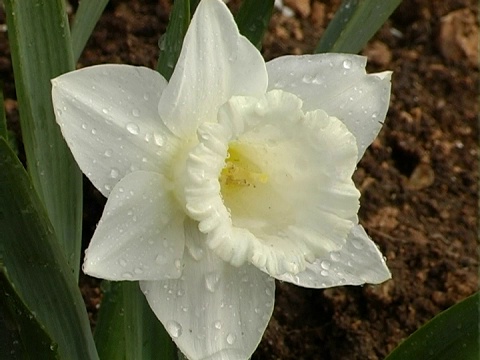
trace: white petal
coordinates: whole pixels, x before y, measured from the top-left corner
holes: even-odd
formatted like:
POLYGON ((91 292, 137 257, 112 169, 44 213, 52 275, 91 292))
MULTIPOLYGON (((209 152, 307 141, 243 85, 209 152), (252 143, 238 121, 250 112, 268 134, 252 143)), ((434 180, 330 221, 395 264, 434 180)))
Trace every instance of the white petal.
POLYGON ((287 272, 296 273, 304 270, 307 262, 321 255, 341 248, 354 222, 359 205, 359 194, 351 178, 356 165, 357 151, 355 139, 342 122, 322 111, 314 111, 303 114, 301 100, 294 95, 278 90, 266 94, 263 98, 235 97, 228 101, 219 111, 219 123, 206 123, 199 127, 199 145, 192 150, 187 161, 185 189, 186 207, 191 217, 199 221, 199 229, 206 234, 209 246, 225 261, 237 266, 248 260, 273 276, 287 272))
POLYGON ((177 204, 172 194, 172 184, 161 175, 152 172, 138 171, 125 176, 114 188, 107 201, 104 212, 87 250, 83 269, 85 273, 100 278, 111 280, 156 280, 172 278, 178 278, 181 273, 181 262, 185 245, 184 224, 184 214, 177 204))
POLYGON ((168 127, 179 136, 188 136, 193 135, 198 125, 203 122, 215 120, 218 107, 234 95, 245 95, 256 96, 264 93, 267 85, 267 77, 264 60, 258 50, 244 37, 240 35, 232 15, 224 3, 217 0, 202 0, 198 6, 186 35, 178 62, 167 87, 159 103, 159 112, 168 127))
POLYGON ((166 86, 166 80, 155 71, 146 68, 123 65, 99 65, 71 72, 52 80, 52 95, 56 118, 64 137, 81 169, 98 189, 106 196, 119 180, 128 173, 135 170, 155 171, 165 173, 178 142, 163 124, 158 114, 158 103, 162 92, 166 86))
POLYGON ((357 140, 358 150, 358 160, 362 157, 366 149, 376 137, 381 128, 386 115, 389 104, 391 83, 390 82, 391 73, 387 72, 367 75, 365 71, 366 58, 362 56, 343 54, 317 54, 319 55, 289 56, 277 58, 267 63, 267 68, 269 79, 269 89, 281 89, 296 94, 304 101, 304 111, 310 111, 316 109, 321 109, 344 122, 348 129, 353 133, 357 140))
POLYGON ((179 348, 190 360, 203 359, 215 360, 234 359, 243 360, 249 358, 259 343, 273 311, 274 297, 274 280, 249 264, 236 268, 224 262, 204 246, 204 240, 192 220, 191 225, 189 251, 184 255, 185 266, 182 277, 177 280, 172 280, 149 282, 141 282, 141 286, 152 309, 168 331, 179 348), (197 247, 192 251, 191 246, 197 247))
POLYGON ((277 277, 278 279, 290 282, 297 285, 312 288, 324 288, 342 285, 360 285, 366 283, 379 284, 391 278, 391 274, 386 265, 385 260, 375 243, 370 239, 361 225, 355 225, 347 238, 346 244, 339 250, 330 253, 315 260, 312 264, 308 264, 305 271, 295 275, 287 274, 277 277))

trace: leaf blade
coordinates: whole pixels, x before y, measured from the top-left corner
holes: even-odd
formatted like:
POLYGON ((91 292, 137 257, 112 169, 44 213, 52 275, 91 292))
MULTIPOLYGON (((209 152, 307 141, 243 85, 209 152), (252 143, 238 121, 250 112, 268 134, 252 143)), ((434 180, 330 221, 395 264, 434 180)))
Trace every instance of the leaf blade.
POLYGON ((259 50, 261 47, 263 37, 268 25, 273 12, 274 0, 265 0, 260 2, 257 0, 244 0, 235 18, 235 20, 239 28, 241 34, 248 38, 259 50))
POLYGON ((414 359, 437 360, 477 360, 480 353, 479 334, 479 326, 480 316, 479 312, 480 302, 480 292, 478 292, 441 313, 428 322, 409 337, 396 348, 385 360, 403 360, 414 359))
POLYGON ((127 359, 143 359, 147 360, 154 359, 175 359, 175 347, 170 337, 153 313, 139 287, 138 282, 105 282, 105 295, 101 306, 96 330, 94 335, 100 357, 104 359, 114 360, 127 359))
POLYGON ((51 88, 50 79, 60 74, 74 69, 73 54, 71 49, 68 22, 62 0, 46 1, 37 0, 27 1, 6 0, 5 3, 9 36, 22 131, 29 173, 33 183, 45 206, 69 263, 77 278, 80 260, 82 208, 82 176, 64 140, 56 123, 51 102, 51 88))
POLYGON ((28 308, 36 317, 57 344, 60 359, 97 359, 95 347, 83 301, 70 268, 64 257, 43 205, 34 189, 29 177, 22 165, 3 138, 0 138, 0 205, 0 264, 0 271, 8 276, 10 284, 28 308))
POLYGON ((77 62, 85 46, 95 27, 109 0, 81 0, 79 4, 71 29, 71 46, 72 46, 74 62, 77 62))
POLYGON ((358 0, 344 0, 341 6, 330 23, 315 49, 315 53, 335 52, 340 53, 350 53, 355 54, 359 52, 398 6, 402 0, 370 0, 366 1, 358 0))
POLYGON ((170 16, 170 20, 165 33, 159 41, 159 49, 160 47, 159 57, 157 65, 157 71, 169 81, 179 57, 183 43, 184 38, 190 23, 190 0, 176 0, 170 16))

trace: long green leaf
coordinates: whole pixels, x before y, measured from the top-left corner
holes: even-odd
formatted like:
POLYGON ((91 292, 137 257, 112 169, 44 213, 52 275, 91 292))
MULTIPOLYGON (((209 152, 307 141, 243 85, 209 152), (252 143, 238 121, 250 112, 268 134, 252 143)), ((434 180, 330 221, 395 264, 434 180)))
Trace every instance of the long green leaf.
POLYGON ((0 137, 2 137, 8 140, 8 135, 6 117, 4 103, 3 88, 4 87, 0 86, 0 137))
POLYGON ((432 360, 475 360, 479 359, 480 353, 480 337, 479 330, 480 318, 479 314, 480 302, 480 292, 477 293, 439 314, 415 332, 395 349, 385 360, 409 360, 413 359, 432 360))
POLYGON ((241 34, 248 38, 259 50, 261 48, 263 36, 268 26, 273 10, 274 0, 265 0, 261 1, 255 0, 244 0, 240 9, 235 18, 241 34))
POLYGON ((95 338, 100 358, 111 360, 143 360, 158 359, 162 360, 175 359, 175 348, 171 339, 164 329, 159 320, 155 317, 139 287, 138 282, 104 282, 105 294, 99 313, 99 317, 95 333, 95 338))
POLYGON ((171 14, 169 23, 166 32, 159 41, 160 52, 157 67, 157 71, 161 74, 168 80, 170 79, 178 59, 186 32, 190 22, 190 0, 176 0, 171 14))
POLYGON ((78 277, 80 258, 82 210, 82 179, 81 174, 65 142, 55 121, 51 99, 51 87, 50 80, 60 74, 74 69, 73 55, 71 50, 69 29, 63 0, 31 0, 27 1, 5 0, 9 40, 12 57, 23 139, 27 160, 28 170, 35 188, 45 205, 48 214, 75 277, 78 277))
MULTIPOLYGON (((33 187, 29 177, 22 165, 3 138, 0 139, 0 271, 9 281, 11 286, 28 309, 45 328, 47 332, 58 346, 58 352, 61 359, 96 359, 97 357, 88 319, 80 292, 68 264, 65 259, 43 205, 33 187)), ((0 297, 8 296, 2 290, 0 297)))
POLYGON ((33 357, 47 360, 59 358, 57 346, 46 332, 44 327, 38 322, 34 315, 23 302, 11 285, 4 272, 0 272, 0 289, 2 289, 0 296, 0 357, 6 359, 30 359, 33 357))
POLYGON ((79 4, 72 26, 71 35, 71 41, 73 52, 73 57, 76 64, 95 26, 109 1, 107 0, 81 0, 79 4))
POLYGON ((401 2, 403 0, 344 0, 341 6, 328 26, 319 43, 315 51, 317 53, 331 52, 350 53, 357 54, 384 23, 401 2))

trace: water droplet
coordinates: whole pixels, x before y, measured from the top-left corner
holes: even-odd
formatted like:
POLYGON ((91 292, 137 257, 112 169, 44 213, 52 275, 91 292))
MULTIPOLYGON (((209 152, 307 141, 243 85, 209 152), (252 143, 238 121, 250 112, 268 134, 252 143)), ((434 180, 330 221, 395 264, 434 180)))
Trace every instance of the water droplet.
POLYGON ((229 345, 233 345, 235 343, 236 339, 235 335, 234 335, 230 333, 229 335, 228 333, 226 340, 229 345))
POLYGON ((152 134, 148 133, 146 133, 144 138, 147 143, 149 143, 152 138, 152 134))
POLYGON ((340 256, 338 252, 334 252, 330 253, 330 256, 331 260, 335 262, 340 260, 340 256))
POLYGON ((139 132, 139 128, 136 124, 132 123, 128 123, 126 126, 127 131, 132 134, 135 135, 137 135, 139 132))
POLYGON ((120 266, 125 267, 127 264, 126 260, 122 258, 118 261, 118 262, 120 266))
POLYGON ((126 272, 122 274, 122 277, 125 279, 129 279, 133 278, 133 275, 131 274, 132 273, 126 272))
POLYGON ((168 321, 166 325, 167 330, 169 333, 173 338, 177 338, 180 336, 181 336, 183 329, 181 325, 178 322, 171 320, 172 321, 168 321))
POLYGON ((205 285, 208 291, 212 292, 212 293, 216 291, 217 290, 220 278, 218 273, 216 272, 211 272, 205 275, 205 285))
POLYGON ((138 267, 134 269, 135 274, 141 274, 143 273, 143 269, 139 267, 138 267))
POLYGON ((161 134, 155 133, 153 134, 154 138, 155 144, 160 147, 163 146, 165 141, 163 136, 161 134))
POLYGON ((270 289, 268 287, 267 289, 266 287, 265 292, 268 296, 272 296, 272 293, 270 289))
POLYGON ((216 321, 214 324, 214 327, 219 330, 222 328, 222 325, 220 321, 216 321))
POLYGON ((167 261, 167 257, 163 254, 158 254, 155 259, 155 262, 160 265, 162 265, 166 263, 167 261))
POLYGON ((379 112, 375 112, 372 114, 372 118, 375 119, 377 118, 379 114, 377 113, 379 112))
POLYGON ((84 131, 85 130, 87 129, 87 125, 86 124, 82 124, 81 127, 84 131))
POLYGON ((362 247, 364 247, 362 242, 357 240, 352 240, 352 243, 355 248, 360 250, 364 248, 362 247))
POLYGON ((111 190, 111 186, 107 184, 104 185, 105 190, 110 191, 111 190))
POLYGON ((174 262, 175 267, 179 270, 182 268, 182 263, 180 259, 176 259, 174 262))
POLYGON ((108 110, 105 108, 103 108, 102 111, 104 114, 108 114, 108 110))
POLYGON ((320 273, 321 275, 327 277, 329 274, 330 273, 326 270, 322 270, 320 273))
POLYGON ((110 149, 106 149, 108 150, 105 150, 104 155, 106 157, 111 157, 113 153, 114 152, 110 149))
POLYGON ((350 69, 352 67, 352 63, 351 60, 344 60, 343 63, 343 67, 346 69, 350 69))
POLYGON ((119 176, 119 170, 115 168, 112 168, 110 172, 110 177, 114 179, 118 178, 119 176))
POLYGON ((330 263, 327 261, 325 260, 321 262, 321 267, 326 270, 329 270, 330 268, 330 263))
POLYGON ((146 92, 143 96, 144 100, 147 100, 145 101, 149 100, 149 96, 146 92))
POLYGON ((193 243, 190 247, 189 245, 188 248, 190 254, 194 260, 199 261, 203 258, 204 254, 204 252, 202 248, 197 246, 194 246, 193 243))
POLYGON ((132 111, 132 115, 135 117, 139 117, 140 116, 140 112, 139 109, 134 108, 132 111))

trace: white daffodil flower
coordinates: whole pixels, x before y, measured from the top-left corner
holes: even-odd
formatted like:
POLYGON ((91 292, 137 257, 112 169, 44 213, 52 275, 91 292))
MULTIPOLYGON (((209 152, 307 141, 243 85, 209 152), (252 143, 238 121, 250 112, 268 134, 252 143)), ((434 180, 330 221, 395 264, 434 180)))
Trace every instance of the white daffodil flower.
POLYGON ((53 80, 53 102, 58 124, 80 168, 108 200, 103 215, 89 246, 83 268, 87 274, 104 279, 138 281, 151 307, 183 353, 190 359, 247 359, 256 348, 271 316, 274 302, 274 278, 313 288, 383 282, 391 277, 382 255, 358 223, 359 193, 351 179, 358 161, 380 130, 389 103, 390 73, 365 74, 365 57, 342 54, 287 56, 265 63, 257 49, 241 36, 231 14, 223 2, 216 0, 203 0, 198 7, 186 36, 178 63, 169 83, 156 72, 147 68, 122 65, 99 65, 68 73, 53 80))

